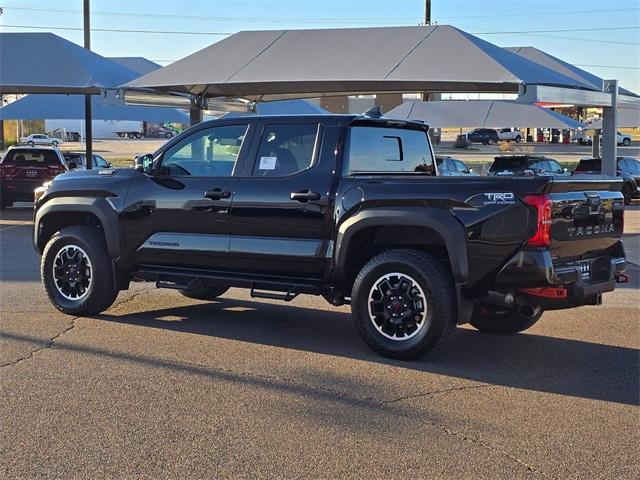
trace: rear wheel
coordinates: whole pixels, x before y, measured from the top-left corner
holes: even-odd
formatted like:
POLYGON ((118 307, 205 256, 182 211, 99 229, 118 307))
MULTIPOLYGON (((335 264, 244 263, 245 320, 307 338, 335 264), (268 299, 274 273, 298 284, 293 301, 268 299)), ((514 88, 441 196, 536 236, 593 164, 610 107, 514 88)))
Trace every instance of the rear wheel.
POLYGON ((516 143, 520 143, 522 139, 522 137, 518 135, 515 139, 516 143))
POLYGON ((194 299, 209 301, 214 300, 218 297, 224 294, 230 287, 202 287, 190 290, 182 290, 180 293, 186 297, 194 299))
POLYGON ((135 134, 135 138, 137 139, 141 139, 143 136, 143 134, 139 132, 136 132, 135 134))
POLYGON ((75 315, 100 313, 108 308, 113 302, 118 294, 113 277, 113 271, 105 240, 101 231, 94 227, 84 226, 72 226, 65 228, 54 234, 45 247, 41 261, 41 277, 47 294, 56 308, 65 313, 75 315))
POLYGON ((127 132, 127 136, 129 139, 133 139, 135 138, 135 134, 133 132, 129 132, 128 134, 127 132))
POLYGON ((485 333, 500 334, 513 334, 526 330, 535 324, 540 318, 544 312, 540 307, 523 307, 506 310, 495 310, 489 307, 481 306, 475 306, 470 323, 478 330, 485 333))
POLYGON ((56 141, 52 141, 51 145, 54 147, 58 147, 59 143, 56 141))
POLYGON ((419 251, 411 250, 392 250, 376 256, 365 265, 354 282, 351 301, 353 318, 357 329, 364 341, 374 350, 384 356, 400 359, 410 359, 420 355, 443 343, 455 330, 457 323, 455 293, 452 276, 438 260, 419 251))
POLYGON ((482 139, 482 143, 483 145, 487 145, 489 144, 489 140, 485 139, 483 141, 482 139))
POLYGON ((169 132, 168 131, 165 135, 165 138, 169 138, 168 139, 173 137, 173 134, 169 132))

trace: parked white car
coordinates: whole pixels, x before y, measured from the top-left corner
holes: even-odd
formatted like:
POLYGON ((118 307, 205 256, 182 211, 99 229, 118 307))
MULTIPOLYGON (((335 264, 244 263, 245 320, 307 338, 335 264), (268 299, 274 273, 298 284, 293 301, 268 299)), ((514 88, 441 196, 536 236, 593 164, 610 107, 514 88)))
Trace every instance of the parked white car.
POLYGON ((45 134, 33 134, 26 137, 22 137, 20 140, 20 144, 27 144, 32 146, 37 145, 50 145, 56 147, 64 142, 60 138, 50 137, 45 134))
POLYGON ((498 130, 498 136, 500 140, 513 141, 520 143, 522 139, 522 134, 519 129, 515 128, 502 128, 498 130))
POLYGON ((616 140, 618 145, 628 146, 630 145, 632 140, 630 135, 622 134, 621 132, 617 132, 616 136, 616 140))
MULTIPOLYGON (((592 145, 592 136, 586 136, 581 132, 580 132, 573 137, 572 136, 572 141, 584 145, 592 145)), ((616 136, 616 141, 618 145, 629 146, 632 142, 631 136, 617 131, 616 136)))

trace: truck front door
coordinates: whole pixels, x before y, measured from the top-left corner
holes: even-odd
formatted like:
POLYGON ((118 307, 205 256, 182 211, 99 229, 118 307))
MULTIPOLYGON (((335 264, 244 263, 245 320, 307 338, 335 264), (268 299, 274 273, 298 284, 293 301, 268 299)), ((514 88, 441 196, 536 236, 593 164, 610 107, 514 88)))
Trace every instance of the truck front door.
POLYGON ((256 139, 245 171, 237 183, 231 213, 230 263, 233 270, 267 274, 317 278, 325 265, 330 248, 331 214, 332 202, 330 196, 334 180, 335 156, 339 127, 323 125, 316 119, 298 119, 294 121, 290 119, 269 119, 258 125, 256 139))
POLYGON ((127 200, 128 206, 124 222, 129 227, 126 238, 138 238, 139 245, 136 251, 136 263, 216 270, 223 270, 229 268, 229 214, 235 186, 238 180, 236 169, 244 155, 244 141, 249 128, 248 122, 204 127, 177 141, 154 160, 155 170, 153 175, 140 177, 139 183, 131 186, 127 200))

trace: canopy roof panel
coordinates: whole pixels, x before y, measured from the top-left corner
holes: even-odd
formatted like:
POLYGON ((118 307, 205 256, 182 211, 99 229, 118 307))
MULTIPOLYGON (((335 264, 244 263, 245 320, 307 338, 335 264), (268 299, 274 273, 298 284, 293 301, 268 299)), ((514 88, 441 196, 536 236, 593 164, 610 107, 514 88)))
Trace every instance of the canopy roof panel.
POLYGON ((176 62, 128 83, 124 88, 147 88, 215 97, 219 96, 244 98, 252 100, 270 100, 364 93, 421 91, 462 92, 516 92, 520 83, 553 85, 572 88, 592 89, 592 85, 548 69, 453 27, 437 25, 433 26, 304 30, 252 31, 240 32, 176 62))
POLYGON ((14 93, 87 93, 98 94, 101 88, 114 88, 139 76, 139 74, 63 38, 51 33, 12 33, 0 32, 0 90, 3 94, 14 93))
MULTIPOLYGON (((85 119, 84 95, 36 94, 32 94, 24 97, 1 108, 0 109, 0 120, 12 119, 30 120, 35 119, 85 119)), ((92 100, 92 119, 97 120, 128 120, 158 122, 173 122, 189 124, 189 116, 184 112, 174 108, 141 106, 105 105, 101 104, 99 96, 94 96, 92 100)))
POLYGON ((405 119, 420 120, 433 127, 441 128, 452 127, 472 127, 503 128, 507 127, 576 129, 584 127, 585 125, 568 117, 548 109, 533 105, 521 104, 512 101, 492 100, 474 100, 470 101, 430 101, 426 102, 416 101, 406 102, 388 112, 386 116, 405 119))
POLYGON ((138 74, 139 75, 143 75, 163 67, 158 64, 143 57, 106 57, 110 60, 117 63, 126 68, 138 74))
MULTIPOLYGON (((525 47, 507 47, 505 49, 531 61, 541 65, 549 69, 578 81, 591 85, 593 89, 601 91, 603 89, 604 81, 603 79, 589 72, 534 47, 527 46, 525 47)), ((619 91, 622 95, 636 96, 638 95, 624 88, 620 88, 619 91)))

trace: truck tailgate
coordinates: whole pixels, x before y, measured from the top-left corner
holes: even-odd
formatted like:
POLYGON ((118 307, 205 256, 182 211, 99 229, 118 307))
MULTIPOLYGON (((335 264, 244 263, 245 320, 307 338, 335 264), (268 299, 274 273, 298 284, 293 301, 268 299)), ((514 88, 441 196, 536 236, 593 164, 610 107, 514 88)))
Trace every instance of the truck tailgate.
POLYGON ((552 201, 551 252, 554 263, 560 263, 596 257, 608 249, 615 248, 623 234, 624 208, 623 197, 621 193, 622 181, 605 177, 587 179, 577 176, 570 179, 555 179, 544 187, 552 201))

